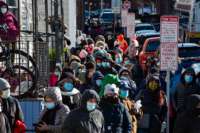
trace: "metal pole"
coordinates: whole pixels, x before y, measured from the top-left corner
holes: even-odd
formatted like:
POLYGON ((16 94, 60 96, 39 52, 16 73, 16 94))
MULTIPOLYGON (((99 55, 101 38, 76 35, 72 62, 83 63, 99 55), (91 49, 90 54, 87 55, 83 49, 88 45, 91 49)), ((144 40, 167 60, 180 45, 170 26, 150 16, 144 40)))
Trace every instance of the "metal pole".
POLYGON ((170 107, 169 109, 170 105, 170 70, 168 70, 167 73, 167 106, 168 104, 167 108, 168 106, 167 117, 167 133, 170 133, 170 107))
POLYGON ((101 0, 101 11, 103 8, 103 0, 101 0))
POLYGON ((56 47, 56 63, 61 63, 61 47, 62 43, 61 40, 62 42, 60 31, 60 23, 58 13, 58 9, 59 5, 58 4, 58 0, 55 0, 54 3, 54 23, 55 33, 55 37, 56 41, 55 39, 56 47))

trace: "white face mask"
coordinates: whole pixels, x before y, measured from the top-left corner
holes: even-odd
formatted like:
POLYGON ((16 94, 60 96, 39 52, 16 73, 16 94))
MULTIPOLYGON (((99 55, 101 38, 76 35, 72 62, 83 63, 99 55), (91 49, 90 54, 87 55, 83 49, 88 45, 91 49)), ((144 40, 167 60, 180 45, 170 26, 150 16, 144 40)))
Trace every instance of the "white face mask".
POLYGON ((6 99, 10 97, 10 89, 8 89, 2 92, 4 93, 0 96, 4 99, 6 99))
POLYGON ((7 12, 7 8, 3 7, 1 9, 2 14, 5 14, 7 12))

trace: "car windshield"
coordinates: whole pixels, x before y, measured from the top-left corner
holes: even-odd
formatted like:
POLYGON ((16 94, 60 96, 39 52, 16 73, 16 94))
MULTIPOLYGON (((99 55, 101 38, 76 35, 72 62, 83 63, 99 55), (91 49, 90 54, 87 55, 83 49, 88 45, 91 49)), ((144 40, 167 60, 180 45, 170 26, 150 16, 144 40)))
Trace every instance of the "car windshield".
POLYGON ((190 57, 188 58, 195 57, 200 57, 200 47, 191 47, 189 48, 179 48, 179 57, 181 58, 190 57))
POLYGON ((101 17, 101 18, 106 19, 110 19, 114 18, 114 14, 110 13, 104 13, 101 17))
POLYGON ((143 46, 144 43, 146 39, 153 37, 159 37, 160 35, 159 34, 155 34, 155 35, 141 36, 140 35, 137 39, 139 43, 139 45, 143 46))
POLYGON ((135 30, 136 32, 142 30, 155 30, 153 26, 139 26, 135 28, 135 30))
POLYGON ((154 41, 149 41, 147 47, 146 48, 146 52, 155 52, 159 46, 160 44, 160 40, 152 40, 154 41))

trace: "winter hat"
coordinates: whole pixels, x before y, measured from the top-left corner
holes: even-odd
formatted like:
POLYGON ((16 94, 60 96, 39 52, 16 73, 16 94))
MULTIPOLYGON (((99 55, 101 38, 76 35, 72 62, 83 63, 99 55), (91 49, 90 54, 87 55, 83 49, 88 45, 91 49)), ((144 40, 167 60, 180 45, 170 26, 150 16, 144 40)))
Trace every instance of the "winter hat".
POLYGON ((61 76, 60 81, 61 83, 64 79, 68 78, 72 79, 74 82, 76 80, 74 71, 70 68, 64 68, 61 76))
POLYGON ((117 84, 108 84, 105 86, 104 95, 105 96, 109 94, 114 94, 112 95, 116 94, 119 94, 119 88, 115 85, 117 84))
POLYGON ((45 91, 44 96, 45 98, 46 96, 52 99, 56 102, 62 102, 62 98, 61 91, 59 87, 47 87, 49 88, 45 91))
POLYGON ((130 74, 131 74, 129 70, 127 68, 123 67, 122 67, 119 72, 119 75, 120 77, 123 72, 128 72, 130 76, 130 74))
POLYGON ((119 86, 120 90, 130 90, 131 88, 130 83, 128 79, 123 77, 124 78, 120 78, 121 82, 120 80, 120 88, 119 86))
POLYGON ((98 41, 97 43, 96 41, 95 47, 102 47, 104 50, 107 46, 107 44, 106 43, 102 41, 98 41))
POLYGON ((88 62, 85 64, 86 70, 92 69, 96 69, 96 67, 94 63, 92 62, 88 62))
POLYGON ((9 83, 6 79, 0 78, 0 90, 10 89, 11 87, 9 83))
POLYGON ((104 94, 104 90, 106 85, 109 84, 116 84, 118 87, 120 84, 120 80, 118 76, 118 75, 109 74, 105 76, 102 80, 101 88, 100 95, 101 96, 105 95, 104 94))
POLYGON ((81 106, 82 108, 86 108, 87 101, 90 99, 91 99, 95 98, 97 101, 98 104, 100 101, 99 95, 98 95, 96 91, 92 90, 85 90, 82 96, 81 101, 81 106))
POLYGON ((90 44, 94 44, 94 40, 92 38, 88 38, 87 40, 87 44, 90 45, 90 44))
POLYGON ((69 63, 70 65, 73 61, 80 62, 81 62, 80 58, 78 56, 72 55, 69 63))
POLYGON ((95 42, 96 42, 100 41, 105 42, 105 39, 103 35, 99 35, 95 37, 95 42))
POLYGON ((96 71, 93 76, 93 80, 97 81, 95 80, 99 79, 103 79, 104 77, 104 76, 100 71, 96 71))

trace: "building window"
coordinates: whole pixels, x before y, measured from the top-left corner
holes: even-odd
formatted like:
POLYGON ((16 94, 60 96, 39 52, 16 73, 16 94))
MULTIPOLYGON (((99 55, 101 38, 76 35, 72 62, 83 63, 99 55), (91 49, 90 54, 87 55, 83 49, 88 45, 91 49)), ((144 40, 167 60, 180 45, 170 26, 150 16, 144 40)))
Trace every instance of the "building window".
POLYGON ((6 3, 10 6, 16 6, 16 0, 6 0, 6 3))

